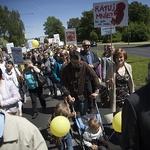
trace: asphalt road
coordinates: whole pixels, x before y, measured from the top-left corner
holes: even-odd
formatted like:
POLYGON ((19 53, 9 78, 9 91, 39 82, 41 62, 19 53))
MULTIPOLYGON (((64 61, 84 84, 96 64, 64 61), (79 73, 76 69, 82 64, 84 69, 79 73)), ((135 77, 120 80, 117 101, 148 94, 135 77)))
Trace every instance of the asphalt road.
MULTIPOLYGON (((46 131, 48 119, 50 118, 55 106, 58 102, 62 101, 62 98, 58 96, 58 98, 56 99, 54 99, 48 96, 48 91, 46 85, 44 88, 44 95, 46 99, 47 107, 46 111, 43 112, 43 111, 39 103, 39 99, 38 102, 39 114, 36 119, 32 119, 32 112, 31 101, 29 95, 27 98, 27 102, 23 107, 23 117, 27 118, 30 121, 35 125, 38 127, 47 143, 49 150, 55 150, 57 149, 53 143, 50 139, 47 133, 47 129, 46 131)), ((110 112, 108 108, 100 108, 99 109, 102 120, 103 125, 106 137, 109 138, 112 134, 114 131, 111 125, 110 126, 104 117, 104 115, 109 114, 110 112)), ((109 145, 110 150, 121 150, 120 143, 120 135, 116 133, 110 138, 110 139, 108 143, 109 145)), ((82 147, 79 145, 80 141, 80 137, 77 131, 75 130, 73 133, 73 139, 74 149, 78 150, 79 149, 82 147)), ((100 101, 98 97, 97 102, 98 106, 100 107, 100 101)))
MULTIPOLYGON (((140 46, 136 46, 134 47, 131 45, 122 46, 118 46, 116 43, 116 45, 114 44, 116 49, 119 48, 123 48, 127 53, 128 54, 139 56, 143 57, 150 58, 150 46, 144 47, 140 46)), ((102 46, 92 47, 91 46, 91 50, 103 50, 103 44, 102 46)))

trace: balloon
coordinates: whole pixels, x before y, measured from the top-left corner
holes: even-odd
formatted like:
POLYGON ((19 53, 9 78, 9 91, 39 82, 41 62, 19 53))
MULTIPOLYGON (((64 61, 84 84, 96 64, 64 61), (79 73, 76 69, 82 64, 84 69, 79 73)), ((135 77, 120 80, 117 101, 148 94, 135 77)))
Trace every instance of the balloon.
POLYGON ((121 133, 122 119, 122 112, 121 111, 119 112, 115 115, 113 119, 112 124, 113 127, 116 132, 120 132, 121 133))
POLYGON ((70 123, 68 119, 66 117, 62 116, 58 116, 56 117, 51 121, 50 125, 50 129, 52 133, 53 134, 57 137, 63 137, 64 136, 69 132, 70 128, 70 123))
POLYGON ((32 45, 34 48, 38 48, 39 44, 40 43, 36 40, 32 40, 32 45))

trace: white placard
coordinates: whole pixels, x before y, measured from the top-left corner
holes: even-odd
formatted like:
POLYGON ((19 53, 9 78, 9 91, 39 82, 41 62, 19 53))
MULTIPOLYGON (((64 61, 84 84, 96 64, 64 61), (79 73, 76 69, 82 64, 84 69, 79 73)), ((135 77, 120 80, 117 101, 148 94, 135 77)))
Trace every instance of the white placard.
POLYGON ((60 39, 59 34, 55 34, 53 35, 54 37, 54 42, 58 45, 59 45, 60 39))
POLYGON ((116 27, 114 26, 110 27, 101 27, 101 33, 102 37, 103 35, 107 35, 116 33, 116 27))
POLYGON ((6 44, 7 50, 7 51, 10 55, 11 51, 11 47, 14 47, 14 43, 8 43, 6 44))
POLYGON ((93 3, 93 7, 94 21, 94 27, 97 28, 104 26, 128 26, 128 0, 119 0, 117 1, 105 2, 97 3, 93 3))
POLYGON ((17 64, 23 64, 24 60, 23 62, 22 52, 22 48, 20 47, 11 47, 11 51, 14 63, 17 64))
POLYGON ((76 31, 76 29, 74 28, 70 29, 65 29, 65 34, 66 44, 77 44, 76 31))

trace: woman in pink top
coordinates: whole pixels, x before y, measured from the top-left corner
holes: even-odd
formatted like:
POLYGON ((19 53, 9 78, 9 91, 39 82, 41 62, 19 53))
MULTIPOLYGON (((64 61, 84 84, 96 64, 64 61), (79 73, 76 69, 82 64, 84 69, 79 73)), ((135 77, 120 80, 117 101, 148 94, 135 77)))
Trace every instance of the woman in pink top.
POLYGON ((0 67, 0 107, 5 110, 11 114, 13 114, 17 115, 18 111, 18 102, 20 99, 21 98, 19 92, 18 93, 18 88, 15 86, 11 80, 8 81, 3 79, 2 75, 2 71, 0 67))

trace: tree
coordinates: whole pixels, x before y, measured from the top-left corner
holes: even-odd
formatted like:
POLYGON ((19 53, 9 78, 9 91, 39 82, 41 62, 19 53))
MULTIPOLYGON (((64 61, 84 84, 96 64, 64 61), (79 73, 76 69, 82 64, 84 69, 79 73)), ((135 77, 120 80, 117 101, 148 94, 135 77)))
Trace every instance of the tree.
POLYGON ((150 8, 146 5, 142 5, 142 3, 140 2, 135 1, 130 4, 129 5, 128 9, 129 23, 131 22, 135 22, 139 23, 143 22, 145 24, 149 24, 150 22, 150 8))
POLYGON ((46 22, 43 24, 46 36, 47 34, 49 38, 52 38, 54 34, 59 34, 61 40, 64 40, 65 38, 64 32, 65 28, 62 24, 62 22, 58 19, 56 19, 53 15, 52 17, 48 17, 46 22))
POLYGON ((25 44, 25 40, 24 31, 25 31, 23 22, 22 21, 20 18, 20 13, 19 15, 18 11, 13 11, 15 10, 9 11, 8 9, 5 5, 3 8, 0 4, 0 36, 2 37, 9 42, 13 42, 15 46, 19 46, 23 44, 24 42, 25 44))
POLYGON ((80 24, 80 19, 78 18, 71 18, 67 23, 67 27, 70 28, 74 28, 78 29, 78 28, 80 24))

